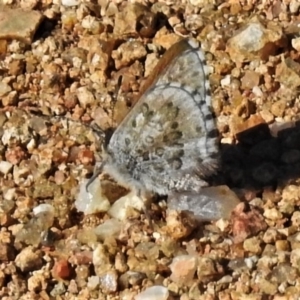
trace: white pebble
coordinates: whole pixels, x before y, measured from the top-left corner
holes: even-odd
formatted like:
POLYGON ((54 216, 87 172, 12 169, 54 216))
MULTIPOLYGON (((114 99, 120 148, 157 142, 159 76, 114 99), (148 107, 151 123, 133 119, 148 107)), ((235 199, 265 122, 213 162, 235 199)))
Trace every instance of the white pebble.
POLYGON ((10 201, 14 199, 16 194, 16 190, 15 188, 11 188, 3 192, 3 198, 8 201, 10 201))
POLYGON ((180 255, 174 258, 173 258, 172 262, 169 267, 172 273, 171 276, 171 280, 177 283, 187 283, 192 281, 195 275, 196 270, 197 270, 198 261, 196 256, 190 255, 180 255))
POLYGON ((91 104, 95 102, 95 98, 92 92, 87 89, 87 87, 81 87, 77 89, 77 97, 80 104, 85 108, 86 106, 91 104))
POLYGON ((274 221, 278 220, 282 218, 282 215, 280 211, 279 211, 275 208, 271 208, 269 209, 265 209, 263 216, 267 218, 267 219, 274 220, 274 221))
POLYGON ((6 95, 12 90, 10 86, 6 83, 2 82, 0 82, 0 97, 2 97, 6 95))
POLYGON ((80 4, 80 0, 62 0, 62 5, 67 6, 75 6, 80 4))
POLYGON ((225 185, 221 186, 206 187, 201 189, 200 193, 188 192, 175 192, 169 195, 168 200, 168 208, 173 210, 186 211, 193 213, 194 217, 199 221, 208 220, 228 219, 230 216, 232 211, 235 207, 240 201, 236 194, 226 186, 225 185))
POLYGON ((245 258, 244 260, 246 265, 250 270, 253 269, 256 264, 258 260, 258 257, 256 256, 252 256, 248 258, 245 258))
POLYGON ((108 237, 112 237, 117 238, 119 235, 121 230, 122 224, 119 220, 115 219, 110 219, 108 220, 107 220, 102 224, 96 227, 94 230, 95 233, 99 239, 99 240, 103 241, 108 237))
POLYGON ((128 216, 128 210, 131 206, 132 207, 140 211, 144 208, 144 203, 142 199, 137 196, 133 193, 130 193, 122 197, 115 202, 109 210, 108 213, 110 216, 119 220, 125 220, 128 216))
POLYGON ((229 86, 230 86, 231 80, 231 75, 226 75, 220 82, 222 87, 229 86))
POLYGON ((95 290, 98 286, 99 288, 100 280, 99 276, 92 276, 88 278, 88 280, 87 287, 91 290, 95 290))
POLYGON ((107 212, 110 207, 110 203, 107 198, 103 195, 100 183, 100 181, 96 179, 89 185, 88 190, 87 192, 86 187, 87 180, 82 181, 80 184, 80 188, 79 193, 75 202, 75 206, 77 210, 82 212, 86 215, 95 213, 100 212, 107 212))
POLYGON ((137 295, 134 299, 137 300, 167 300, 169 297, 169 293, 168 289, 162 286, 153 286, 146 289, 146 290, 137 295))
POLYGON ((290 128, 295 127, 295 123, 292 121, 288 122, 284 122, 284 120, 280 120, 279 122, 278 118, 276 118, 274 123, 270 124, 269 127, 271 134, 273 137, 277 137, 278 133, 283 130, 290 128))
POLYGON ((41 204, 33 208, 33 212, 35 216, 36 216, 41 213, 47 212, 48 214, 48 212, 54 214, 54 208, 53 206, 49 204, 48 204, 45 203, 41 204))
POLYGON ((259 88, 261 87, 255 86, 254 86, 252 90, 253 94, 258 97, 262 97, 263 95, 263 93, 261 89, 259 88))
POLYGON ((32 150, 36 148, 36 144, 35 139, 31 139, 27 145, 26 148, 30 151, 34 151, 32 150))
POLYGON ((0 161, 0 172, 5 175, 9 173, 11 170, 13 166, 10 162, 6 161, 0 161))

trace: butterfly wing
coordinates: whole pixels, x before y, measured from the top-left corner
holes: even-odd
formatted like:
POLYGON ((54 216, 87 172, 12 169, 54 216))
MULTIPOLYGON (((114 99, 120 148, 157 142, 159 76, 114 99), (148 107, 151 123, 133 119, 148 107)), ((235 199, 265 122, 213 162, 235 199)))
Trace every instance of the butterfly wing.
POLYGON ((139 100, 114 133, 108 145, 107 150, 110 159, 109 163, 122 173, 127 172, 130 177, 148 190, 167 195, 170 190, 197 190, 206 183, 202 179, 215 171, 218 163, 218 150, 217 131, 211 109, 211 102, 207 68, 203 54, 199 49, 198 44, 191 40, 183 40, 170 48, 150 77, 147 85, 150 86, 142 95, 139 100))

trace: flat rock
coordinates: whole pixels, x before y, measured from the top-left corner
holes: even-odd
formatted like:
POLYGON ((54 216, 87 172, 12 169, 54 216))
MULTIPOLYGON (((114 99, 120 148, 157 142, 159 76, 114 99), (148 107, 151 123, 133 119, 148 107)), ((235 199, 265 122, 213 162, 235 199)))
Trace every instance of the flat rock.
POLYGON ((19 9, 4 9, 1 6, 0 11, 0 39, 14 39, 19 40, 27 44, 31 43, 34 35, 43 18, 43 16, 40 12, 36 11, 32 11, 19 9))
POLYGON ((237 195, 226 186, 217 186, 213 187, 206 187, 202 189, 200 193, 184 192, 179 193, 175 193, 170 196, 168 200, 168 206, 170 209, 182 211, 187 211, 193 214, 194 217, 199 221, 224 219, 228 219, 230 217, 231 213, 235 207, 239 202, 237 195))
POLYGON ((276 73, 275 75, 277 80, 281 83, 286 87, 292 90, 296 90, 299 87, 300 83, 299 70, 300 72, 300 64, 290 58, 288 58, 282 60, 281 64, 276 67, 276 73))
POLYGON ((278 27, 265 25, 259 17, 255 16, 231 38, 228 40, 227 47, 229 53, 232 60, 236 62, 244 62, 253 60, 257 58, 265 59, 276 52, 277 49, 283 40, 283 36, 282 29, 278 27))

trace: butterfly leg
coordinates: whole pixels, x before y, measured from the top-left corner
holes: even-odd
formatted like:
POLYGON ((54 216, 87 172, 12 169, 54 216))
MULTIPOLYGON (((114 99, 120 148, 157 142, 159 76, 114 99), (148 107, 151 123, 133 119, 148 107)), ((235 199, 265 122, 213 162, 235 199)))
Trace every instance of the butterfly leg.
POLYGON ((149 223, 150 228, 153 229, 153 225, 152 220, 150 216, 148 207, 149 201, 149 196, 146 195, 146 193, 143 193, 140 189, 137 191, 137 195, 141 200, 142 198, 143 204, 143 211, 149 223))

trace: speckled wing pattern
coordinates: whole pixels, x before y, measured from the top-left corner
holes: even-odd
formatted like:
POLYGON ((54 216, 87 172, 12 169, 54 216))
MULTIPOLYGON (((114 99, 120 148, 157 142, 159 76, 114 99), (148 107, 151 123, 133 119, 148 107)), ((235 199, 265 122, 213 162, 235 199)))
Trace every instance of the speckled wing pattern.
POLYGON ((205 58, 197 42, 191 39, 185 39, 172 46, 162 58, 150 77, 137 103, 124 119, 112 136, 107 147, 107 156, 104 169, 122 183, 140 190, 145 190, 165 195, 172 191, 185 191, 189 190, 198 191, 207 183, 203 179, 214 172, 218 165, 218 135, 211 107, 210 87, 208 77, 208 69, 205 62, 205 58))

